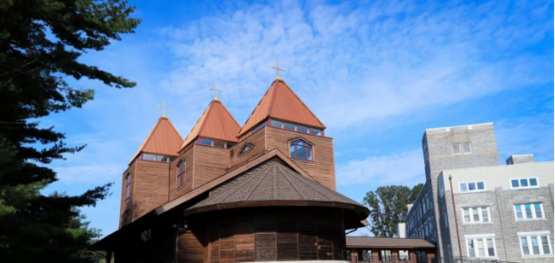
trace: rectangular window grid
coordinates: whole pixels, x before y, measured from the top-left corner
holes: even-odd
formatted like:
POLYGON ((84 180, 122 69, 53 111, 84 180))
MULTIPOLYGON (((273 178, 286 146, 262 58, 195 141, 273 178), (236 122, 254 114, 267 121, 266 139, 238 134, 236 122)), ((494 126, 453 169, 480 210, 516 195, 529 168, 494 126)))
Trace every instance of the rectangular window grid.
POLYGON ((552 255, 551 242, 550 235, 546 233, 540 232, 536 232, 538 233, 519 234, 519 240, 521 251, 522 256, 528 257, 539 256, 552 255))
POLYGON ((524 220, 541 219, 545 218, 544 210, 543 208, 543 204, 538 202, 534 203, 530 203, 516 204, 514 206, 516 220, 524 220))

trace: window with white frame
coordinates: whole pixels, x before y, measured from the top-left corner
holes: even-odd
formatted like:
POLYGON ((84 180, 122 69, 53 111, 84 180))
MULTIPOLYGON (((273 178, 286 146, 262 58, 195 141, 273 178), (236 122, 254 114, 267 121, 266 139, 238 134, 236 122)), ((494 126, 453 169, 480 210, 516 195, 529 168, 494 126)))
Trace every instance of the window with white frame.
POLYGON ((485 189, 485 182, 483 181, 479 181, 477 182, 462 182, 459 184, 460 192, 465 193, 465 192, 469 192, 484 191, 485 189))
POLYGON ((487 206, 482 206, 480 207, 465 207, 461 210, 463 210, 463 217, 464 223, 478 223, 491 222, 491 217, 490 208, 487 206))
POLYGON ((471 258, 479 258, 496 257, 495 238, 494 234, 489 234, 487 235, 481 235, 465 236, 466 242, 467 252, 467 256, 471 258))
POLYGON ((538 203, 533 203, 515 204, 514 207, 515 212, 515 216, 517 220, 541 219, 543 219, 545 216, 542 203, 536 202, 538 203))
POLYGON ((533 177, 531 178, 517 178, 511 179, 511 187, 512 189, 531 188, 539 187, 538 179, 537 177, 533 177))
POLYGON ((459 143, 452 143, 452 150, 453 154, 467 154, 472 153, 472 149, 471 144, 470 142, 461 142, 459 143))
POLYGON ((534 232, 518 233, 519 238, 520 242, 521 252, 523 256, 533 256, 552 255, 551 242, 550 234, 547 230, 543 232, 534 232))

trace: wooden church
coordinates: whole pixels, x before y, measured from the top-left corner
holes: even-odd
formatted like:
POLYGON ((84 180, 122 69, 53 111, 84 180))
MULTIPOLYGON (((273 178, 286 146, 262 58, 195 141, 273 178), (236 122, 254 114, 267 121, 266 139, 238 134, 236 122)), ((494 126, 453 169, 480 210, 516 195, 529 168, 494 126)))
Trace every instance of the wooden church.
POLYGON ((363 226, 370 211, 362 205, 336 192, 333 141, 325 133, 325 126, 306 106, 282 79, 277 77, 243 126, 239 125, 222 103, 216 98, 212 100, 184 141, 166 116, 162 116, 132 159, 122 177, 120 228, 92 246, 93 250, 106 251, 107 262, 238 262, 271 261, 346 261, 346 231, 363 226))

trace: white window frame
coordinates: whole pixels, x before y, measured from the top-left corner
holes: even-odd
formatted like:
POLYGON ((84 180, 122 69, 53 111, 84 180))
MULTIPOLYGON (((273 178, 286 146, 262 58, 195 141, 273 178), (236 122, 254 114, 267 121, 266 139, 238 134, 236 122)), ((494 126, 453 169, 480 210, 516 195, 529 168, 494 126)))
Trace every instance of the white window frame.
POLYGON ((472 207, 465 207, 461 208, 461 212, 463 221, 463 224, 475 224, 488 223, 492 223, 491 212, 490 206, 474 206, 472 207), (488 215, 488 221, 484 221, 483 218, 483 207, 485 207, 488 215), (474 221, 473 212, 475 210, 479 211, 478 212, 479 217, 479 221, 474 221), (465 209, 469 209, 469 217, 470 221, 467 222, 465 219, 465 215, 464 211, 465 209))
POLYGON ((485 181, 471 181, 467 182, 459 182, 459 193, 470 193, 486 191, 487 187, 487 186, 485 181), (476 185, 476 189, 475 190, 471 190, 469 189, 469 185, 470 183, 474 183, 476 185), (484 187, 484 189, 478 189, 478 183, 483 183, 484 187), (464 184, 466 185, 466 191, 462 191, 461 185, 464 184))
POLYGON ((472 144, 469 140, 469 142, 462 142, 452 143, 451 146, 451 150, 453 155, 460 155, 471 154, 473 153, 473 149, 472 144), (464 150, 463 143, 468 143, 469 145, 470 150, 469 152, 465 152, 464 150), (453 145, 457 145, 459 149, 460 152, 455 154, 453 145))
POLYGON ((509 179, 510 190, 511 189, 522 189, 535 188, 539 188, 540 186, 540 182, 538 177, 523 177, 521 178, 513 178, 509 179), (528 186, 520 186, 520 180, 525 179, 526 179, 528 182, 528 186), (530 179, 536 179, 537 185, 535 186, 531 186, 530 183, 530 179), (512 185, 512 181, 514 180, 518 180, 519 186, 515 187, 512 185))
POLYGON ((546 216, 544 207, 542 202, 531 202, 533 203, 517 203, 513 204, 513 209, 516 222, 517 221, 523 221, 538 220, 542 220, 546 219, 546 216), (526 204, 530 204, 532 213, 532 218, 528 218, 527 219, 525 206, 526 204), (541 219, 537 217, 537 213, 535 206, 538 203, 540 204, 540 208, 542 215, 541 219), (520 219, 518 218, 517 213, 518 212, 516 207, 518 204, 519 208, 519 209, 522 214, 522 218, 520 219))
POLYGON ((493 250, 494 252, 494 256, 477 256, 471 257, 474 258, 485 258, 496 259, 497 257, 497 252, 496 245, 495 234, 482 234, 480 235, 465 235, 465 245, 468 259, 469 258, 471 258, 470 255, 470 250, 468 244, 468 240, 473 240, 474 244, 474 252, 475 256, 478 252, 477 249, 477 241, 480 240, 483 242, 484 248, 484 252, 488 251, 489 255, 489 251, 487 245, 487 239, 492 239, 493 250))
POLYGON ((551 243, 551 239, 550 232, 548 231, 538 231, 534 232, 517 232, 519 246, 521 251, 522 258, 544 257, 553 257, 553 248, 551 243), (531 236, 540 237, 538 241, 539 246, 540 254, 533 254, 532 242, 531 238, 533 237, 531 236), (543 245, 541 241, 541 235, 542 236, 547 236, 548 245, 549 245, 550 252, 549 254, 545 254, 543 250, 543 245), (523 237, 527 238, 527 243, 530 255, 524 255, 524 251, 522 246, 521 239, 523 237))

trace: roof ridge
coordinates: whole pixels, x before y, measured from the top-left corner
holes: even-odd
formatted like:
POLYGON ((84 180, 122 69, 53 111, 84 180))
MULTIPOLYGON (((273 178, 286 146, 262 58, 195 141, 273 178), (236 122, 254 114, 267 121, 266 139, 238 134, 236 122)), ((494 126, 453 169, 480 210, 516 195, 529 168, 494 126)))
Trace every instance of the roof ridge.
POLYGON ((272 110, 273 110, 273 106, 277 92, 277 80, 276 81, 275 79, 270 88, 271 90, 273 86, 273 93, 271 99, 270 97, 268 112, 266 118, 271 116, 272 110))
MULTIPOLYGON (((253 110, 245 122, 245 126, 249 121, 251 117, 252 117, 256 110, 260 105, 266 96, 270 91, 270 89, 268 89, 264 94, 256 106, 255 106, 253 110)), ((243 134, 243 131, 244 125, 239 127, 242 127, 237 135, 237 137, 242 134, 243 134)))
MULTIPOLYGON (((250 180, 245 180, 242 184, 233 191, 232 191, 226 195, 223 195, 225 191, 222 191, 222 196, 220 199, 220 200, 224 200, 239 190, 245 185, 251 181, 253 179, 248 179, 250 180)), ((240 178, 244 176, 253 171, 254 170, 252 170, 247 173, 241 175, 226 183, 221 185, 220 187, 222 187, 229 184, 230 183, 236 181, 236 179, 240 178)), ((265 169, 261 169, 262 171, 270 169, 267 166, 265 169)))
MULTIPOLYGON (((290 184, 294 190, 298 193, 300 197, 304 200, 306 199, 304 195, 297 189, 296 185, 291 182, 291 180, 289 180, 287 173, 284 173, 283 168, 284 170, 283 166, 277 166, 277 169, 281 171, 283 176, 290 184)), ((301 176, 302 178, 302 175, 301 176)), ((329 198, 328 199, 329 201, 329 198)))
POLYGON ((282 81, 283 83, 291 92, 300 102, 308 111, 321 125, 321 126, 325 128, 326 127, 319 119, 311 110, 304 102, 305 101, 301 100, 299 96, 283 81, 282 81))
POLYGON ((219 101, 215 101, 219 103, 220 103, 223 108, 225 113, 227 113, 238 127, 241 127, 241 125, 237 122, 233 116, 228 110, 222 102, 218 100, 219 101))
MULTIPOLYGON (((266 173, 264 177, 260 178, 259 182, 256 185, 253 189, 254 190, 250 192, 246 199, 247 200, 249 200, 252 195, 258 187, 262 182, 263 180, 264 182, 263 178, 264 180, 269 174, 270 173, 266 173)), ((271 167, 269 164, 267 169, 268 171, 271 167)))
POLYGON ((198 137, 202 132, 202 128, 203 129, 206 122, 213 108, 214 99, 209 103, 206 115, 201 124, 201 126, 200 126, 196 136, 198 137))

